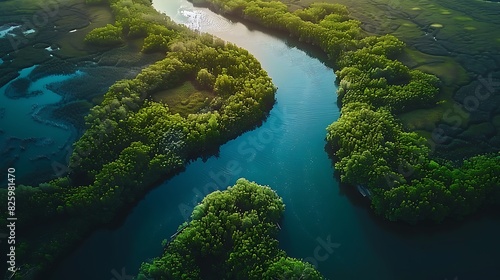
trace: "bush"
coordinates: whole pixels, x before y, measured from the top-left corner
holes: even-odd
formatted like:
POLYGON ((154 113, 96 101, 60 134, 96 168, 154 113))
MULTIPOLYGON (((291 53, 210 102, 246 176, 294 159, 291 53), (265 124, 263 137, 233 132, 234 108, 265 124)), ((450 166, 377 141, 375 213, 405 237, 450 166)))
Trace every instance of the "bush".
POLYGON ((97 28, 88 33, 85 38, 85 41, 91 44, 98 46, 103 46, 107 47, 119 45, 124 42, 121 36, 122 31, 121 28, 110 24, 107 24, 105 27, 97 28))

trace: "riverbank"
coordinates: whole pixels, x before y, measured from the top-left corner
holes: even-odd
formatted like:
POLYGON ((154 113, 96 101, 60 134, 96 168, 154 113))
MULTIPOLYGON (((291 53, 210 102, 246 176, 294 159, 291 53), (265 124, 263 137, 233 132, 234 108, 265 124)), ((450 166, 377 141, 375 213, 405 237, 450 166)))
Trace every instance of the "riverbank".
MULTIPOLYGON (((30 208, 22 208, 16 213, 19 217, 18 236, 23 239, 17 258, 26 272, 15 274, 15 279, 37 277, 43 277, 51 267, 79 241, 96 228, 109 224, 126 211, 162 180, 174 175, 192 160, 214 151, 222 144, 244 132, 261 124, 274 104, 275 87, 257 60, 246 51, 207 34, 198 34, 172 22, 166 17, 158 13, 148 4, 137 4, 130 11, 124 1, 116 1, 116 26, 109 25, 92 30, 86 38, 96 35, 91 44, 100 47, 108 39, 99 32, 122 28, 128 24, 129 29, 120 30, 118 34, 121 42, 144 42, 140 46, 140 52, 151 52, 152 48, 169 54, 142 70, 132 79, 118 81, 111 86, 100 103, 92 108, 86 118, 87 128, 81 138, 74 144, 69 167, 63 164, 59 166, 68 170, 68 175, 35 187, 24 186, 17 193, 18 199, 31 202, 30 208), (193 76, 196 87, 211 92, 215 97, 200 108, 184 116, 172 113, 167 105, 150 99, 160 91, 172 89, 187 81, 193 81, 193 76), (138 25, 145 29, 146 33, 132 34, 138 25), (133 16, 119 17, 123 9, 132 12, 133 16), (127 22, 132 18, 141 18, 148 17, 141 21, 127 22)), ((68 86, 54 81, 50 89, 67 90, 68 86)), ((70 117, 68 113, 61 112, 61 115, 70 117)), ((73 65, 80 70, 82 65, 73 65)), ((64 103, 69 107, 75 103, 64 103)), ((192 97, 184 96, 189 102, 192 97)))
MULTIPOLYGON (((438 76, 443 83, 440 98, 441 102, 431 108, 419 109, 397 115, 406 128, 416 132, 427 139, 431 139, 433 131, 437 129, 444 130, 448 140, 437 144, 435 153, 441 157, 454 160, 460 160, 476 155, 500 150, 500 115, 492 104, 498 104, 500 100, 496 84, 500 78, 500 38, 497 31, 500 27, 498 15, 500 8, 498 4, 485 1, 471 1, 465 0, 455 1, 445 0, 441 1, 425 0, 420 1, 402 0, 388 2, 377 0, 327 0, 323 2, 343 4, 348 8, 352 16, 362 22, 361 28, 369 34, 379 35, 392 34, 407 44, 409 48, 399 59, 408 66, 438 76), (475 97, 476 92, 481 92, 485 99, 475 97), (484 84, 490 85, 485 89, 484 84)), ((317 1, 309 0, 292 1, 281 0, 292 9, 304 8, 317 1)))
POLYGON ((92 107, 100 102, 104 94, 115 81, 125 78, 131 78, 138 74, 141 69, 165 56, 159 53, 145 54, 141 53, 137 42, 128 42, 122 46, 114 49, 94 47, 84 42, 85 34, 94 28, 103 26, 113 21, 110 9, 104 6, 87 6, 83 0, 41 2, 37 0, 27 0, 22 2, 6 1, 0 2, 1 12, 0 26, 4 27, 0 41, 1 62, 0 67, 0 83, 2 92, 8 91, 0 104, 2 129, 0 140, 7 148, 19 140, 20 144, 13 149, 1 151, 0 167, 15 167, 18 171, 18 181, 28 185, 35 185, 55 178, 64 174, 72 148, 71 144, 81 136, 85 128, 84 117, 92 107), (29 140, 33 138, 42 138, 48 134, 55 140, 51 145, 43 147, 31 145, 29 140), (35 67, 27 77, 19 79, 22 72, 31 67, 35 67), (40 86, 40 80, 47 77, 54 77, 40 86), (23 132, 18 129, 22 126, 31 128, 23 132), (70 75, 80 70, 81 75, 70 75), (63 79, 57 77, 62 75, 68 76, 63 79), (28 116, 32 115, 33 122, 28 116), (64 131, 71 131, 70 135, 64 131))
MULTIPOLYGON (((492 87, 500 77, 500 58, 494 50, 500 50, 500 40, 495 32, 500 25, 495 12, 499 7, 494 3, 471 1, 442 1, 438 4, 428 0, 416 2, 406 0, 384 3, 375 0, 371 1, 325 1, 329 3, 339 3, 348 7, 352 18, 359 20, 361 29, 368 35, 377 35, 392 34, 406 43, 408 47, 397 58, 408 67, 436 75, 442 81, 438 102, 432 106, 401 112, 397 116, 407 130, 414 131, 430 141, 435 130, 443 130, 447 137, 445 141, 436 144, 434 154, 440 157, 456 161, 476 155, 500 150, 500 117, 492 104, 500 102, 498 95, 492 94, 496 89, 492 87), (483 90, 484 94, 475 94, 483 90), (490 85, 484 89, 484 84, 490 85)), ((231 16, 242 18, 237 10, 230 12, 208 2, 218 3, 222 1, 201 1, 192 1, 204 7, 208 7, 231 16)), ((315 1, 303 0, 301 1, 283 1, 290 11, 306 8, 315 1)), ((233 1, 233 7, 237 7, 239 1, 233 1)))
POLYGON ((500 278, 497 267, 499 249, 494 246, 500 231, 497 218, 483 215, 471 217, 461 222, 448 222, 442 225, 422 225, 418 228, 398 223, 390 223, 373 214, 367 202, 356 191, 338 183, 324 148, 325 127, 338 118, 333 71, 302 51, 284 41, 232 20, 228 20, 205 9, 194 8, 184 1, 155 1, 154 6, 180 23, 199 26, 201 31, 209 32, 249 50, 261 63, 278 87, 277 102, 268 119, 263 125, 223 145, 217 156, 191 163, 185 171, 151 191, 116 228, 97 231, 61 264, 54 279, 66 280, 68 274, 77 279, 108 279, 120 274, 134 275, 144 260, 158 256, 162 253, 161 241, 177 231, 177 226, 185 221, 196 204, 216 186, 221 190, 234 183, 240 176, 272 186, 283 199, 286 207, 279 239, 282 248, 292 256, 310 261, 329 279, 361 279, 377 277, 384 279, 407 279, 411 280, 456 278, 473 279, 479 274, 492 279, 500 278), (327 255, 320 245, 329 240, 340 245, 327 255), (365 268, 353 270, 352 266, 365 268))

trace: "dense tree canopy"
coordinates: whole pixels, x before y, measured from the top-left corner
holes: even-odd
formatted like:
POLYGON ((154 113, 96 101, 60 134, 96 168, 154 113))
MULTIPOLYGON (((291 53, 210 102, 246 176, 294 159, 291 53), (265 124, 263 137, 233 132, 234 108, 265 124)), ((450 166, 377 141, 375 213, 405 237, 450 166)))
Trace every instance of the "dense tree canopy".
MULTIPOLYGON (((71 249, 73 245, 93 228, 109 222, 120 212, 142 197, 157 181, 173 175, 181 169, 191 160, 261 123, 273 106, 276 88, 257 60, 245 50, 207 34, 200 35, 176 24, 154 10, 149 1, 113 0, 109 2, 116 19, 115 24, 93 30, 87 36, 87 42, 106 47, 132 39, 144 37, 143 52, 158 51, 165 53, 165 57, 145 68, 133 79, 119 81, 109 88, 100 104, 92 108, 85 119, 87 128, 83 135, 75 144, 70 159, 70 166, 54 166, 69 175, 35 187, 27 186, 19 187, 16 193, 18 199, 27 202, 30 207, 19 208, 16 214, 19 218, 16 229, 21 241, 17 255, 18 260, 25 264, 26 272, 47 268, 57 257, 71 249), (197 112, 183 116, 173 113, 166 103, 153 101, 152 96, 160 91, 174 88, 189 80, 211 92, 216 96, 197 112), (35 237, 29 232, 40 232, 35 237)), ((0 192, 0 196, 5 198, 7 192, 0 192)), ((16 274, 14 278, 22 278, 22 274, 16 274)))
POLYGON ((96 46, 105 47, 112 47, 123 43, 127 40, 131 40, 140 38, 144 38, 142 52, 166 52, 170 43, 174 41, 179 35, 179 31, 182 31, 185 35, 190 32, 184 27, 175 24, 167 17, 153 10, 149 0, 111 0, 107 1, 99 0, 86 0, 90 4, 106 4, 110 6, 115 19, 115 23, 106 25, 105 27, 97 28, 88 33, 85 39, 86 42, 96 46))
POLYGON ((336 158, 335 168, 339 171, 341 180, 354 186, 361 185, 368 187, 372 194, 372 205, 376 212, 391 220, 401 220, 413 223, 423 220, 441 221, 448 216, 459 218, 475 211, 483 205, 500 201, 500 158, 498 154, 474 157, 459 164, 431 157, 433 139, 427 140, 415 133, 404 131, 397 118, 398 113, 435 104, 440 85, 437 77, 409 68, 396 59, 406 45, 392 35, 378 36, 364 36, 359 21, 350 19, 348 10, 340 4, 314 3, 307 8, 290 12, 286 5, 278 1, 248 0, 198 0, 218 10, 238 16, 270 28, 287 33, 300 40, 321 48, 338 68, 337 74, 339 104, 343 105, 341 117, 327 128, 327 140, 336 158))
POLYGON ((285 252, 278 248, 278 242, 276 238, 278 230, 277 225, 284 211, 284 205, 280 197, 271 189, 243 179, 239 179, 236 184, 224 191, 217 191, 207 195, 199 205, 194 208, 189 225, 183 227, 181 231, 166 247, 163 256, 142 264, 138 279, 154 278, 158 280, 163 279, 239 279, 243 280, 282 279, 324 279, 321 275, 311 264, 286 256, 285 252))
MULTIPOLYGON (((91 44, 108 47, 125 43, 129 40, 143 39, 142 52, 165 52, 165 58, 144 69, 134 79, 118 81, 106 93, 101 104, 94 107, 86 118, 87 130, 74 146, 68 175, 36 187, 20 186, 16 191, 17 198, 31 207, 18 208, 16 230, 22 240, 16 255, 25 265, 25 270, 46 268, 93 228, 111 221, 118 212, 137 200, 157 181, 175 173, 190 160, 253 127, 263 120, 274 103, 275 88, 258 61, 246 51, 207 34, 199 35, 173 23, 165 16, 155 11, 148 0, 88 0, 94 4, 110 4, 116 23, 90 31, 85 40, 91 44), (188 79, 216 96, 199 112, 183 116, 173 113, 166 104, 153 101, 151 96, 159 91, 174 88, 188 79)), ((339 100, 342 105, 342 114, 339 120, 328 127, 327 139, 338 159, 336 166, 343 182, 368 187, 372 193, 372 204, 376 212, 391 220, 414 222, 427 219, 439 221, 448 216, 461 217, 488 203, 498 203, 500 196, 500 155, 485 155, 471 158, 460 164, 431 158, 427 141, 415 133, 404 131, 395 114, 409 109, 432 105, 439 90, 439 81, 436 77, 407 67, 395 59, 405 45, 394 36, 364 37, 359 21, 350 19, 347 9, 341 5, 317 3, 308 8, 291 12, 279 1, 243 0, 206 0, 220 10, 289 34, 297 39, 321 48, 338 67, 339 100)), ((193 212, 193 222, 169 246, 167 255, 143 267, 146 274, 167 278, 193 279, 213 271, 219 276, 240 279, 280 278, 289 275, 292 280, 299 271, 310 279, 322 279, 310 265, 287 257, 277 247, 275 223, 283 211, 274 194, 245 181, 239 181, 235 190, 211 194, 193 212), (224 270, 216 271, 213 264, 224 263, 224 270), (247 197, 246 188, 259 195, 247 197), (200 263, 201 257, 210 256, 210 261, 200 263), (201 235, 202 230, 218 234, 201 235), (218 199, 235 203, 219 204, 218 199)), ((7 192, 0 192, 4 200, 7 192)), ((66 170, 67 166, 54 166, 66 170)))

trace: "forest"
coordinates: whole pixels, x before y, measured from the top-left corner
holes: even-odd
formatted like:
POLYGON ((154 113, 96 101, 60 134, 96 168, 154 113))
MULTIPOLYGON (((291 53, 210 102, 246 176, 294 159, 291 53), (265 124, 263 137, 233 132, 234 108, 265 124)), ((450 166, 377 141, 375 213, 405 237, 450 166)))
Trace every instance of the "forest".
POLYGON ((432 156, 437 145, 446 139, 446 135, 437 129, 428 140, 412 131, 405 131, 396 115, 411 109, 431 107, 435 105, 442 86, 438 77, 416 70, 412 70, 397 59, 406 45, 392 35, 369 36, 361 30, 359 21, 351 19, 346 7, 338 4, 314 3, 307 8, 290 11, 286 5, 278 1, 208 0, 195 0, 195 4, 205 5, 219 12, 232 15, 284 33, 323 50, 335 66, 338 86, 338 99, 341 106, 341 117, 327 128, 327 142, 342 182, 355 186, 365 186, 372 192, 371 204, 376 213, 392 221, 404 221, 412 224, 429 220, 441 223, 447 216, 458 219, 475 212, 482 207, 499 203, 500 196, 500 154, 496 153, 476 156, 458 162, 432 156))
POLYGON ((235 185, 223 191, 216 191, 208 195, 193 210, 190 222, 180 226, 179 233, 170 241, 166 242, 163 256, 156 258, 149 262, 143 263, 137 279, 240 279, 244 280, 279 279, 323 279, 320 273, 309 263, 287 256, 283 250, 279 249, 277 240, 278 224, 286 207, 281 198, 269 187, 250 182, 245 179, 239 179, 235 185))
MULTIPOLYGON (((16 190, 17 199, 30 207, 19 208, 16 214, 19 219, 16 230, 20 244, 16 245, 17 259, 23 272, 12 274, 12 279, 20 279, 34 275, 46 275, 53 264, 72 250, 74 246, 96 228, 108 224, 137 201, 158 182, 174 175, 192 160, 206 154, 212 154, 222 144, 261 123, 267 116, 275 101, 274 96, 276 88, 257 60, 245 50, 207 34, 198 34, 176 24, 154 10, 149 1, 112 0, 109 4, 115 16, 115 24, 95 29, 87 35, 86 42, 103 48, 109 48, 132 40, 143 39, 142 52, 161 52, 166 54, 165 58, 145 68, 133 79, 119 81, 109 88, 101 103, 92 108, 85 119, 86 127, 85 133, 74 145, 69 167, 55 166, 66 175, 38 186, 19 185, 16 190), (198 111, 187 115, 173 114, 166 103, 153 101, 152 97, 160 91, 177 87, 185 81, 190 81, 198 88, 213 92, 214 98, 198 111)), ((6 201, 7 192, 4 188, 0 195, 6 201)), ((92 5, 102 5, 101 1, 90 1, 92 5)), ((6 213, 2 212, 2 218, 6 218, 6 213)))

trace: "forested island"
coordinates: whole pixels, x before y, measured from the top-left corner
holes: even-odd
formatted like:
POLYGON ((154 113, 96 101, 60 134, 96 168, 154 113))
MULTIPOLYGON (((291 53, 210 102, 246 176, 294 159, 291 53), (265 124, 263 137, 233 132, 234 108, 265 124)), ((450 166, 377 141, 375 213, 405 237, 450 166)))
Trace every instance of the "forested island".
POLYGON ((193 3, 205 5, 217 11, 235 16, 287 34, 322 49, 337 68, 338 98, 342 108, 342 117, 327 128, 327 141, 335 159, 335 168, 339 172, 341 181, 356 186, 366 186, 372 194, 371 199, 375 212, 393 221, 399 220, 414 223, 425 220, 441 221, 447 217, 461 218, 476 211, 482 206, 498 204, 500 197, 500 154, 480 155, 458 162, 432 156, 437 144, 443 142, 446 136, 442 131, 437 131, 427 139, 412 131, 405 131, 397 118, 397 114, 412 109, 433 106, 438 101, 437 96, 440 90, 440 82, 437 77, 418 70, 412 70, 397 59, 402 54, 405 44, 393 36, 367 36, 360 28, 361 22, 351 19, 346 7, 338 4, 314 3, 307 8, 290 12, 286 5, 278 1, 198 0, 193 3))

